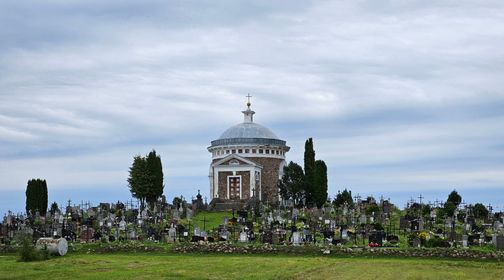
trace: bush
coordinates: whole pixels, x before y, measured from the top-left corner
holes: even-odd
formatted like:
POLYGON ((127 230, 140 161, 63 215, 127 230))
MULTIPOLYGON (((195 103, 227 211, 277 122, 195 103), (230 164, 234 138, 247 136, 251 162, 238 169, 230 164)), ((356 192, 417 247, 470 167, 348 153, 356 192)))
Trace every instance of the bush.
POLYGON ((25 233, 19 233, 17 237, 17 243, 21 245, 19 252, 19 261, 24 262, 38 261, 45 260, 49 259, 49 253, 46 247, 41 250, 37 250, 33 244, 31 234, 25 233))
POLYGON ((436 247, 443 248, 448 248, 450 247, 450 243, 447 241, 443 239, 435 237, 436 238, 432 238, 426 241, 426 247, 432 248, 436 247))

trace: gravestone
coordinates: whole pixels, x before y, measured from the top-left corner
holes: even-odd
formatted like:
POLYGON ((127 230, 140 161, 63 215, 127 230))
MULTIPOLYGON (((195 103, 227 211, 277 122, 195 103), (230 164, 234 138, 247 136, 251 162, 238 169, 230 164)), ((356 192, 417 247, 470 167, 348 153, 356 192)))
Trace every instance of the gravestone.
POLYGON ((408 228, 409 228, 409 223, 410 223, 408 219, 405 217, 400 217, 400 230, 404 230, 408 228))
POLYGON ((360 221, 359 219, 360 224, 366 224, 367 222, 367 218, 365 214, 362 214, 360 217, 360 221))
POLYGON ((295 245, 299 245, 301 242, 301 237, 299 232, 293 232, 292 235, 292 244, 295 245))
POLYGON ((421 245, 421 240, 419 238, 415 238, 414 240, 413 238, 413 247, 420 247, 421 245))
POLYGON ((247 242, 248 240, 247 233, 245 231, 241 231, 239 237, 239 241, 243 243, 247 242))
POLYGON ((348 231, 347 229, 343 229, 341 233, 341 234, 342 239, 346 239, 344 240, 348 239, 348 231))
POLYGON ((424 222, 423 218, 420 218, 418 221, 418 229, 419 231, 423 231, 424 229, 424 222))
POLYGON ((263 233, 262 238, 262 242, 266 244, 272 244, 273 242, 273 233, 270 231, 266 231, 264 232, 263 233))
POLYGON ((292 218, 293 220, 297 220, 299 214, 299 210, 296 208, 294 208, 292 212, 292 218))
POLYGON ((176 209, 175 208, 172 212, 172 216, 174 220, 179 220, 180 218, 180 212, 176 209))
POLYGON ((186 219, 191 220, 193 216, 193 210, 190 208, 186 208, 186 219))
POLYGON ((384 233, 380 231, 376 232, 374 232, 369 235, 369 243, 372 243, 380 245, 378 246, 383 246, 384 233))
POLYGON ((503 250, 504 252, 504 236, 497 236, 496 239, 496 246, 497 250, 503 250))
POLYGON ((170 227, 168 231, 168 241, 171 242, 175 242, 176 240, 176 228, 174 227, 170 227))
POLYGON ((126 223, 124 219, 124 217, 122 217, 122 219, 119 224, 119 229, 124 231, 126 227, 126 223))
POLYGON ((468 235, 462 235, 462 246, 465 248, 469 247, 468 246, 468 235))

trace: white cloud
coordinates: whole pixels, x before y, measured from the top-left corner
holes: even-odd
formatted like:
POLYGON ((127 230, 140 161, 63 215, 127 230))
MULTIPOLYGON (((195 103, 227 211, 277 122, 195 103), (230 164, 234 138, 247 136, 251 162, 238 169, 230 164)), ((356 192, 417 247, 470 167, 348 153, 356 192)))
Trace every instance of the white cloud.
POLYGON ((233 1, 216 5, 186 2, 168 4, 163 1, 108 3, 71 2, 27 3, 6 1, 0 4, 0 79, 0 152, 0 190, 14 188, 33 176, 50 177, 54 184, 63 188, 78 178, 81 184, 123 185, 132 153, 144 153, 153 148, 163 151, 162 156, 167 159, 167 175, 187 184, 176 187, 181 191, 194 183, 204 190, 209 159, 205 146, 229 126, 241 121, 240 111, 244 106, 244 95, 251 92, 258 122, 276 128, 292 147, 290 158, 301 162, 303 140, 314 135, 320 157, 328 161, 333 185, 345 184, 361 186, 411 184, 420 188, 453 181, 492 187, 504 183, 494 156, 502 154, 502 112, 495 108, 504 102, 502 77, 504 73, 504 26, 501 19, 504 7, 500 1, 450 1, 437 5, 424 2, 387 1, 377 5, 375 1, 298 3, 288 6, 268 2, 238 3, 233 1), (466 166, 440 173, 430 166, 433 161, 442 166, 448 166, 457 159, 479 157, 473 172, 466 166), (361 176, 370 166, 381 166, 381 171, 361 176))

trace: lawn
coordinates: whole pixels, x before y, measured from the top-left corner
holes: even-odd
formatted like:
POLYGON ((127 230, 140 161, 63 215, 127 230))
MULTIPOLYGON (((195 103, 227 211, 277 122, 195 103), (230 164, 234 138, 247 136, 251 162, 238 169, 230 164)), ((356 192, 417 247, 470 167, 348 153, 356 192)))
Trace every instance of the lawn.
POLYGON ((424 259, 386 259, 315 257, 240 255, 198 255, 150 254, 143 253, 139 254, 71 254, 64 257, 56 257, 44 262, 23 263, 17 262, 15 256, 0 256, 0 279, 66 279, 70 278, 81 279, 262 279, 480 279, 504 279, 504 264, 496 262, 424 259))

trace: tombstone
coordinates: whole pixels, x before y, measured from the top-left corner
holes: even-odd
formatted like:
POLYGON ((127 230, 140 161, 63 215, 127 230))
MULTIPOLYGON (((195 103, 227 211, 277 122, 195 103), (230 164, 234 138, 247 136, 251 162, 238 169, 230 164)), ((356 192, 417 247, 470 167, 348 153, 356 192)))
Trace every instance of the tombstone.
POLYGON ((174 227, 170 227, 168 231, 168 240, 167 240, 169 243, 177 241, 176 240, 176 228, 174 227))
POLYGON ((119 224, 119 229, 124 231, 126 228, 126 223, 124 219, 124 215, 122 218, 122 219, 119 224))
POLYGON ((496 239, 496 246, 497 250, 503 250, 504 252, 504 236, 497 236, 496 239))
POLYGON ((128 232, 128 238, 131 240, 136 240, 136 231, 134 230, 132 230, 128 232))
POLYGON ((466 234, 462 235, 462 244, 463 248, 467 248, 468 246, 468 235, 464 235, 466 234))
POLYGON ((409 220, 410 230, 413 231, 418 231, 419 229, 419 224, 418 220, 411 220, 410 222, 409 220))
POLYGON ((193 210, 191 208, 187 208, 186 211, 186 219, 191 220, 193 216, 193 210))
POLYGON ((341 235, 342 239, 347 240, 348 238, 348 231, 347 229, 343 229, 341 232, 341 235))
POLYGON ((247 242, 248 240, 247 233, 245 231, 241 231, 239 237, 239 241, 243 243, 247 242))
POLYGON ((272 244, 273 242, 273 233, 270 231, 264 231, 262 237, 262 242, 266 244, 272 244))
POLYGON ((301 241, 301 237, 300 232, 293 232, 292 235, 292 244, 295 245, 300 245, 301 241))
POLYGON ((360 216, 359 223, 362 224, 366 224, 367 222, 367 218, 365 214, 363 214, 360 216))
POLYGON ((199 228, 199 227, 195 227, 194 230, 194 236, 198 236, 198 238, 201 234, 201 232, 199 228))
POLYGON ((411 246, 416 247, 420 247, 421 245, 421 240, 419 238, 415 238, 414 240, 413 238, 413 245, 411 246))
POLYGON ((176 209, 175 208, 172 212, 172 216, 174 220, 179 220, 180 218, 180 212, 176 209))
POLYGON ((495 247, 497 244, 497 235, 498 234, 494 233, 492 235, 492 243, 495 247))
POLYGON ((424 221, 422 217, 418 220, 418 229, 419 231, 423 231, 424 229, 424 221))
POLYGON ((93 240, 95 233, 94 229, 92 228, 87 228, 83 230, 82 229, 80 236, 80 240, 85 242, 89 242, 93 240))
POLYGON ((376 231, 378 232, 374 232, 369 235, 369 243, 373 243, 378 245, 379 246, 383 246, 384 232, 380 231, 376 231))
POLYGON ((297 220, 299 214, 299 210, 296 208, 294 208, 292 212, 292 218, 293 220, 297 220))

